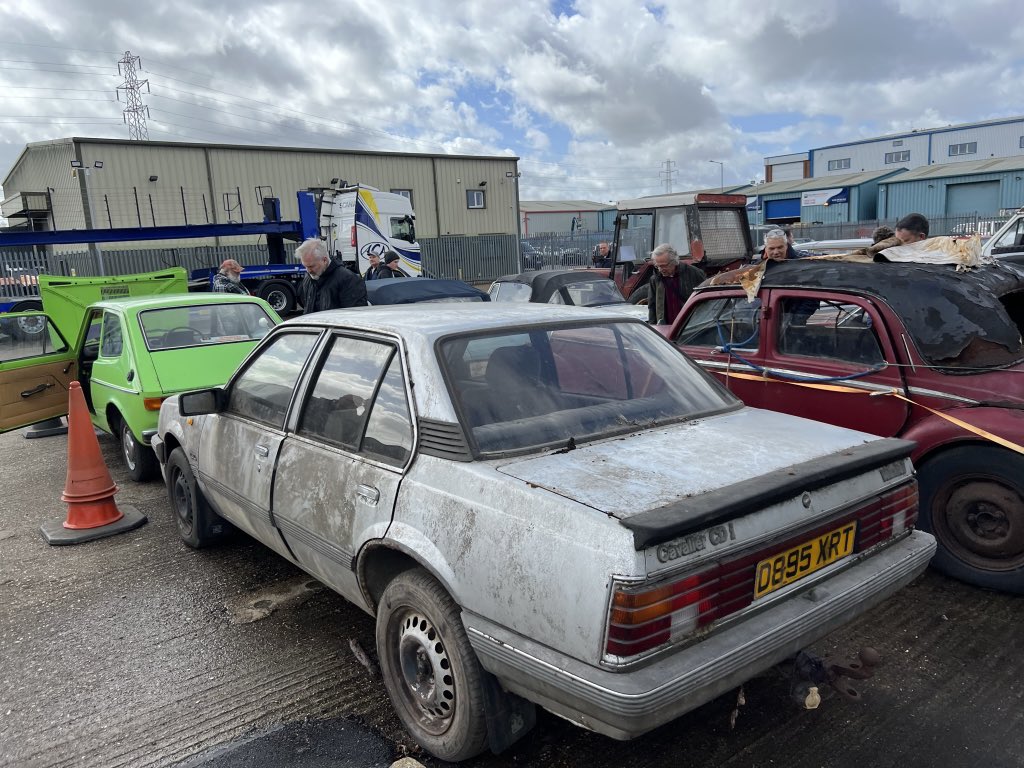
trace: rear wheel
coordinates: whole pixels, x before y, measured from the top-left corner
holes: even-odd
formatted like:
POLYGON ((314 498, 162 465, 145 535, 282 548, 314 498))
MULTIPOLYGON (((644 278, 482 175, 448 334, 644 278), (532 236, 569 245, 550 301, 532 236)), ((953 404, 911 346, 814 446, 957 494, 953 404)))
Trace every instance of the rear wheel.
MULTIPOLYGON (((46 330, 46 319, 42 316, 28 318, 17 318, 14 324, 17 335, 20 339, 31 340, 37 338, 46 330)), ((37 301, 27 301, 18 303, 12 307, 11 312, 20 312, 37 311, 41 312, 43 308, 41 302, 37 301)))
POLYGON ((941 572, 970 584, 1024 595, 1024 457, 1002 448, 985 446, 971 446, 951 449, 925 462, 919 470, 921 497, 919 527, 935 535, 939 546, 931 565, 941 572))
POLYGON ((376 643, 385 685, 397 713, 410 735, 429 752, 440 759, 454 762, 470 758, 482 752, 488 744, 481 668, 462 625, 459 607, 438 582, 422 568, 401 573, 388 585, 377 609, 376 643))
POLYGON ((121 447, 121 453, 132 480, 139 482, 146 481, 156 477, 159 469, 156 457, 152 449, 136 439, 129 426, 123 418, 119 418, 117 432, 121 447))
POLYGON ((289 283, 282 281, 275 280, 262 283, 258 291, 258 296, 266 301, 280 315, 288 314, 294 310, 296 301, 294 291, 289 283))
POLYGON ((199 489, 186 456, 181 448, 176 448, 170 454, 167 464, 167 488, 180 538, 189 546, 198 549, 218 543, 230 533, 231 526, 213 511, 199 489))

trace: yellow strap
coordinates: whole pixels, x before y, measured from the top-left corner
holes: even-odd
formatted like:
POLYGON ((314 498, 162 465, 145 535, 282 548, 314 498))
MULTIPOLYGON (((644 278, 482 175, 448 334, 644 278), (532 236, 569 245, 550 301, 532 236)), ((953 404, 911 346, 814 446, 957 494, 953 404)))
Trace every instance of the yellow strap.
POLYGON ((791 381, 780 378, 773 378, 763 373, 757 375, 737 372, 729 370, 724 374, 726 378, 737 378, 755 381, 782 383, 826 391, 855 394, 865 394, 871 396, 892 396, 904 401, 911 405, 924 409, 976 435, 1019 453, 1024 454, 1024 446, 1013 442, 940 411, 931 408, 908 398, 895 389, 884 391, 869 391, 840 385, 808 382, 791 381))

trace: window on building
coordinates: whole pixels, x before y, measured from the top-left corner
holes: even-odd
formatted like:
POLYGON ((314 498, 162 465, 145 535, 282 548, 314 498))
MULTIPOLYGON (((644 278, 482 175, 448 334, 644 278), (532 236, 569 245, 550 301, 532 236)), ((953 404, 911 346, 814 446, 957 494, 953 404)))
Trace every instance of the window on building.
POLYGON ((884 161, 887 164, 909 162, 910 158, 910 151, 908 150, 886 153, 884 161))
POLYGON ((484 190, 466 190, 467 204, 467 208, 472 209, 481 209, 485 208, 485 194, 484 190))
POLYGON ((1024 148, 1024 136, 1021 136, 1019 142, 1019 144, 1020 148, 1024 148))
POLYGON ((851 166, 851 158, 843 158, 845 159, 831 160, 828 163, 828 170, 831 171, 849 169, 851 166))
POLYGON ((902 147, 903 145, 903 140, 895 140, 891 143, 893 147, 902 147))
POLYGON ((949 156, 953 156, 973 154, 977 154, 977 142, 970 142, 966 143, 953 144, 949 145, 949 156))
POLYGON ((415 210, 415 206, 413 204, 413 194, 411 189, 401 189, 394 188, 390 189, 391 193, 400 195, 407 198, 410 202, 410 204, 415 210))

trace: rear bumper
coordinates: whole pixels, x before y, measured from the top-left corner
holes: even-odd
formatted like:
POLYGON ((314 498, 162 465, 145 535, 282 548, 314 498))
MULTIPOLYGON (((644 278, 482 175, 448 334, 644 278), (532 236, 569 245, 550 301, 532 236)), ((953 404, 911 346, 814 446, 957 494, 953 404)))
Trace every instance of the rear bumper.
POLYGON ((462 615, 470 641, 484 668, 495 675, 509 690, 587 728, 617 739, 631 739, 674 719, 724 693, 797 652, 885 600, 923 572, 937 547, 932 535, 918 531, 857 564, 690 647, 641 668, 615 673, 573 659, 468 612, 462 615))

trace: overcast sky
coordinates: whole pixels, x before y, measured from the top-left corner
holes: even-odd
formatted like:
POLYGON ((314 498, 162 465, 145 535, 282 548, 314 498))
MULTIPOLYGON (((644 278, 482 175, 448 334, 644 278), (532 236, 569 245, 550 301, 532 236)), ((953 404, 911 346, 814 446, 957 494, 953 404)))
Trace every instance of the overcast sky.
POLYGON ((324 2, 208 0, 149 3, 112 0, 4 0, 0 13, 0 179, 26 143, 70 136, 129 138, 115 90, 123 81, 116 64, 126 50, 141 57, 149 138, 160 140, 520 156, 521 198, 614 200, 664 192, 667 160, 675 191, 718 186, 723 168, 726 185, 763 177, 763 157, 893 132, 1024 114, 1024 29, 1020 4, 1006 0, 737 0, 646 2, 639 0, 328 0, 324 2))

